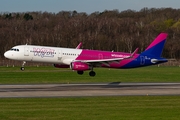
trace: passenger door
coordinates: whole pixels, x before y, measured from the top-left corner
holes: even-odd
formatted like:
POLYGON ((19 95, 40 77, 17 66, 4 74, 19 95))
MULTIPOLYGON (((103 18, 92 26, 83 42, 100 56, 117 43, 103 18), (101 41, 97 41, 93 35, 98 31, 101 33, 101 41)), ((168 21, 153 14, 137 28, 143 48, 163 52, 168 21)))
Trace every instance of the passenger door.
POLYGON ((24 56, 29 56, 29 49, 26 45, 26 47, 24 47, 24 56))

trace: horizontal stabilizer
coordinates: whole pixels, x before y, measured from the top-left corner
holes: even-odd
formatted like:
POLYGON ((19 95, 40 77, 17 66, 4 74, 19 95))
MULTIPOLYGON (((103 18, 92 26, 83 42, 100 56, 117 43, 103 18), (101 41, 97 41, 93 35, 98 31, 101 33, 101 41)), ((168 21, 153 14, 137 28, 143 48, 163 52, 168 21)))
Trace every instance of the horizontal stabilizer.
POLYGON ((169 60, 165 59, 151 59, 151 63, 155 63, 153 64, 157 63, 166 62, 169 60))

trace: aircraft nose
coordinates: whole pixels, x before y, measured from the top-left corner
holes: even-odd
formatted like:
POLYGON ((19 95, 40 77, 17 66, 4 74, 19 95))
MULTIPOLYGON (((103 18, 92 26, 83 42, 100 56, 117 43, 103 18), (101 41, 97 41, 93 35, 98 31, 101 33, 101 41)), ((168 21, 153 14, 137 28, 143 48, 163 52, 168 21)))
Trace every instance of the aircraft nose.
POLYGON ((9 58, 10 56, 9 52, 8 51, 4 53, 4 57, 9 58))

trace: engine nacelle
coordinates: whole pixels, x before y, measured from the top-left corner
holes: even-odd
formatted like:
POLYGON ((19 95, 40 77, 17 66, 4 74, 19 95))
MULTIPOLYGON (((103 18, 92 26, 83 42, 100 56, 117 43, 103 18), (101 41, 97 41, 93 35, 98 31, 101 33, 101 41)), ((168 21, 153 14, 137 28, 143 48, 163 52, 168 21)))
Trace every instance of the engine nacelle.
POLYGON ((69 65, 61 64, 54 64, 54 67, 59 68, 69 68, 69 65))
POLYGON ((81 62, 72 62, 70 66, 72 70, 81 71, 90 70, 90 66, 88 64, 81 62))

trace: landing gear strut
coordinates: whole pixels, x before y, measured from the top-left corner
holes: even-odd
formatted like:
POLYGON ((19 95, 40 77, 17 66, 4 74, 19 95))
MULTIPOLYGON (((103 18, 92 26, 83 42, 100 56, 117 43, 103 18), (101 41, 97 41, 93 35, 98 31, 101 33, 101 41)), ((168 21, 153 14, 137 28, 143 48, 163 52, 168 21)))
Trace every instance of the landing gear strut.
POLYGON ((23 61, 21 69, 23 72, 25 70, 24 66, 26 63, 26 61, 23 61))
POLYGON ((93 77, 97 74, 93 71, 93 64, 91 67, 91 71, 89 73, 90 76, 93 77))

